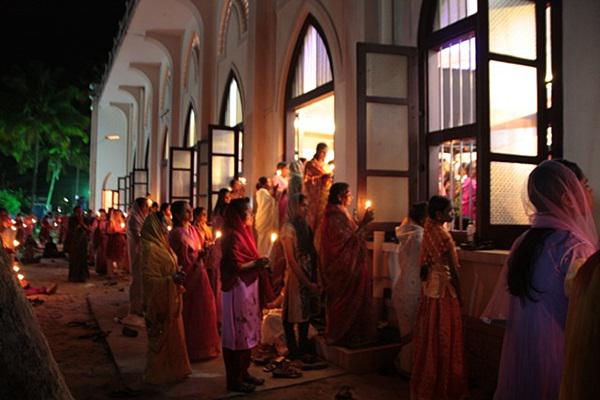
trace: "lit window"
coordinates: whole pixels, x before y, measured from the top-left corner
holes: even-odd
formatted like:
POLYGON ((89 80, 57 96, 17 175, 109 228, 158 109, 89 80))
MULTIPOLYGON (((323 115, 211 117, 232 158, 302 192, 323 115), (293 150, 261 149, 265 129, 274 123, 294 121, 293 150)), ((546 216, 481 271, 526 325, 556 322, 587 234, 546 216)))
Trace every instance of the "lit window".
POLYGON ((291 97, 296 97, 309 92, 333 80, 329 58, 325 44, 315 27, 311 25, 307 29, 297 61, 294 78, 292 82, 292 90, 291 97))

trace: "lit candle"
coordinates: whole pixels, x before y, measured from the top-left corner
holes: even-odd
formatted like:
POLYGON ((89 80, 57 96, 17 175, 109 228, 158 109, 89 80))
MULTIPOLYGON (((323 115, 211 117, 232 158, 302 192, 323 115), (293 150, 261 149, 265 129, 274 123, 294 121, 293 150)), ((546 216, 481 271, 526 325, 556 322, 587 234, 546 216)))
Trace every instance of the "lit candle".
POLYGON ((13 239, 13 245, 14 247, 18 247, 20 244, 20 242, 19 241, 15 239, 14 241, 13 239))
POLYGON ((172 227, 169 225, 168 224, 167 229, 169 232, 172 230, 172 227))
POLYGON ((281 170, 279 168, 276 172, 277 177, 278 176, 281 176, 282 174, 281 170))
POLYGON ((215 240, 217 240, 221 238, 222 236, 222 232, 219 230, 218 229, 215 233, 215 240))
POLYGON ((267 257, 270 257, 272 252, 273 246, 275 242, 278 238, 278 234, 274 232, 272 232, 271 234, 270 241, 271 239, 267 257))
POLYGON ((13 266, 13 271, 15 272, 19 272, 20 268, 16 265, 13 266))
POLYGON ((245 177, 240 177, 239 180, 242 185, 246 185, 247 181, 245 177))
POLYGON ((17 276, 20 281, 24 279, 24 275, 22 274, 18 274, 17 276))
POLYGON ((370 200, 366 200, 365 203, 365 209, 367 209, 367 210, 371 208, 372 206, 372 201, 370 200))
POLYGON ((27 228, 27 226, 24 222, 22 225, 23 228, 27 228))
POLYGON ((37 223, 37 219, 33 218, 32 221, 33 224, 36 224, 37 223))
POLYGON ((125 223, 123 222, 122 221, 120 225, 121 229, 124 229, 125 227, 125 223))
POLYGON ((96 211, 96 216, 99 217, 100 216, 100 212, 98 211, 96 211))
POLYGON ((128 213, 124 212, 123 214, 126 219, 128 217, 128 213))
POLYGON ((18 229, 14 226, 11 226, 11 230, 15 231, 18 229))
POLYGON ((16 224, 16 220, 15 219, 11 219, 11 222, 13 225, 16 224))
POLYGON ((58 227, 58 225, 55 221, 53 225, 55 226, 53 227, 58 227))

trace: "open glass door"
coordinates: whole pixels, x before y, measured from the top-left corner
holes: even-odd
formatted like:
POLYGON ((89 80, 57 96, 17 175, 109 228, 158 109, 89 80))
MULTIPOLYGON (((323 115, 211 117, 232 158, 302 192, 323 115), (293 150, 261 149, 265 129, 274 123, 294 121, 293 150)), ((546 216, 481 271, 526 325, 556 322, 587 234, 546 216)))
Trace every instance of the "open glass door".
POLYGON ((184 200, 192 204, 194 199, 194 168, 195 148, 170 147, 169 182, 169 202, 184 200))
POLYGON ((126 197, 127 193, 126 188, 126 177, 118 177, 118 184, 117 189, 118 195, 116 196, 117 198, 117 202, 113 202, 112 207, 124 210, 126 205, 126 197))
POLYGON ((148 180, 148 169, 134 169, 134 170, 131 176, 132 178, 132 197, 131 195, 132 203, 137 198, 141 197, 145 197, 149 191, 148 180))
POLYGON ((406 216, 411 202, 418 198, 416 176, 418 162, 417 151, 418 129, 417 76, 417 49, 403 47, 374 44, 358 43, 358 87, 358 207, 364 209, 365 201, 370 200, 376 210, 375 221, 378 229, 390 229, 406 216))
POLYGON ((243 169, 243 135, 241 126, 232 127, 213 125, 209 125, 209 139, 199 142, 198 183, 198 204, 212 210, 217 200, 219 189, 228 187, 231 179, 241 176, 243 169))

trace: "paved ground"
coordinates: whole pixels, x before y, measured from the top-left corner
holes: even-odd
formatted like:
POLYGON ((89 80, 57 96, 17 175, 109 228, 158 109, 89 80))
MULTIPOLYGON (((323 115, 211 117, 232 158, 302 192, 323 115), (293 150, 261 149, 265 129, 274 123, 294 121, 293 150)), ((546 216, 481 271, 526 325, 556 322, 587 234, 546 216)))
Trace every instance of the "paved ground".
MULTIPOLYGON (((84 284, 67 283, 67 267, 64 261, 53 264, 37 264, 24 267, 26 277, 33 286, 47 286, 54 282, 60 284, 57 293, 52 296, 38 296, 44 303, 35 307, 39 321, 70 388, 77 399, 103 400, 120 397, 122 390, 129 387, 139 391, 137 398, 146 399, 211 399, 232 397, 224 389, 224 373, 221 359, 194 365, 192 377, 180 384, 162 387, 147 387, 142 384, 141 377, 145 360, 145 332, 141 331, 139 337, 134 339, 121 336, 122 327, 113 321, 114 316, 125 312, 127 279, 123 278, 115 286, 106 286, 104 280, 93 273, 89 281, 84 284), (102 333, 109 334, 105 339, 102 333)), ((350 386, 355 399, 409 399, 408 382, 397 376, 382 376, 377 374, 353 375, 332 366, 326 370, 306 374, 303 380, 281 381, 269 378, 264 389, 246 397, 250 399, 333 400, 342 386, 350 386)), ((254 366, 256 375, 263 374, 261 370, 254 366)))

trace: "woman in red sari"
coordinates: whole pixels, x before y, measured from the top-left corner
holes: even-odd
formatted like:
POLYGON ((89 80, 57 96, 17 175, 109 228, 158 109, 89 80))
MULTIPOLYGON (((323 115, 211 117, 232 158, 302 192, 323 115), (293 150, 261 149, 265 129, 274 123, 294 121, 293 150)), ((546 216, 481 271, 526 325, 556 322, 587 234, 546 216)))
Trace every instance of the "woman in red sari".
POLYGON ((248 198, 233 199, 225 211, 225 231, 222 244, 223 256, 221 261, 222 301, 223 309, 222 336, 223 356, 226 370, 228 390, 246 393, 254 391, 256 386, 264 384, 264 380, 251 376, 248 372, 251 360, 251 350, 260 343, 261 311, 261 303, 274 300, 261 296, 263 279, 266 272, 264 268, 268 263, 268 258, 261 257, 257 250, 252 228, 253 222, 253 217, 248 198))
POLYGON ((327 206, 321 226, 321 244, 320 251, 323 283, 327 297, 327 322, 325 336, 329 343, 354 347, 372 343, 376 338, 376 327, 371 308, 372 292, 371 273, 367 264, 367 248, 363 235, 366 227, 373 219, 373 210, 367 210, 359 224, 354 220, 347 208, 352 202, 352 194, 347 183, 338 182, 331 187, 327 206))
POLYGON ((187 348, 190 361, 198 361, 216 357, 219 353, 219 339, 217 327, 217 318, 214 298, 202 257, 202 248, 199 234, 196 228, 191 225, 192 209, 186 201, 176 201, 171 205, 174 227, 169 235, 170 246, 177 256, 178 263, 186 274, 186 279, 184 284, 185 292, 183 296, 183 317, 187 348))
POLYGON ((411 383, 411 400, 458 400, 468 397, 465 369, 460 300, 459 302, 460 291, 457 272, 460 268, 455 244, 450 234, 445 229, 443 224, 453 220, 452 203, 447 197, 434 196, 429 200, 428 211, 429 217, 425 223, 420 259, 422 267, 427 273, 426 278, 422 285, 420 302, 413 334, 413 362, 411 383))

